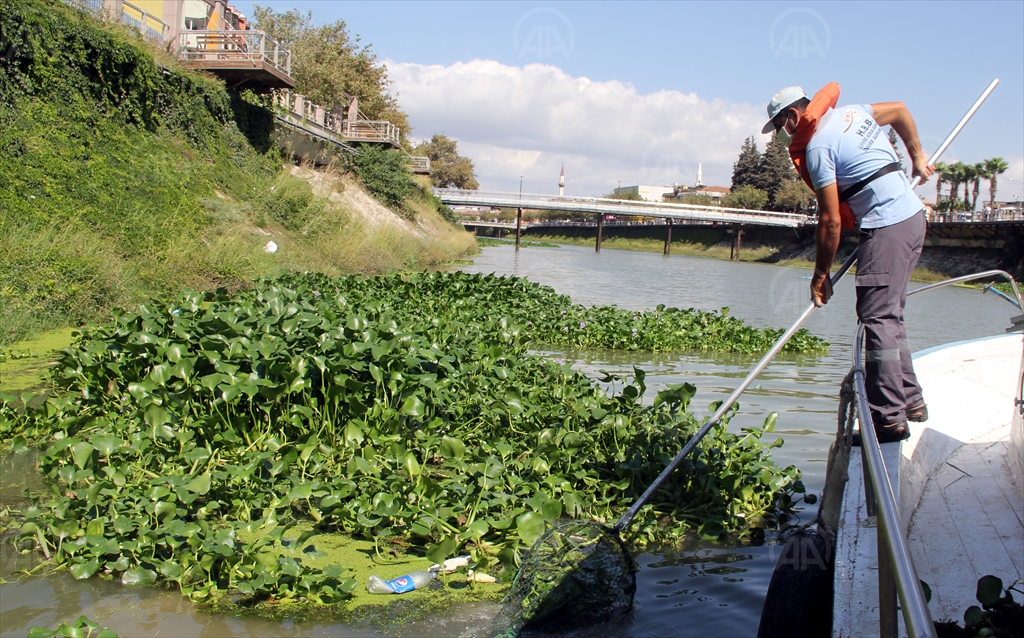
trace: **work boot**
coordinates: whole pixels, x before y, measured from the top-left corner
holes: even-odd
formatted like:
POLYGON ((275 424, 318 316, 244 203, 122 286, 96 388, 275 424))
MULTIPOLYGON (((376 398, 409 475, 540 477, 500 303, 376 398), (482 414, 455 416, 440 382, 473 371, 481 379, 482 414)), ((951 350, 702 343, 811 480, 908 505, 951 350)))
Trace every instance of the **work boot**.
MULTIPOLYGON (((892 425, 875 427, 876 437, 879 443, 897 442, 906 439, 910 437, 909 427, 906 421, 902 421, 892 425)), ((851 447, 859 447, 862 445, 861 432, 859 429, 852 432, 851 447)))
POLYGON ((917 406, 907 409, 907 420, 911 422, 924 422, 928 420, 928 411, 927 406, 923 401, 917 406))
POLYGON ((910 431, 908 422, 905 420, 894 424, 882 425, 875 424, 875 431, 879 443, 898 442, 910 438, 910 431))

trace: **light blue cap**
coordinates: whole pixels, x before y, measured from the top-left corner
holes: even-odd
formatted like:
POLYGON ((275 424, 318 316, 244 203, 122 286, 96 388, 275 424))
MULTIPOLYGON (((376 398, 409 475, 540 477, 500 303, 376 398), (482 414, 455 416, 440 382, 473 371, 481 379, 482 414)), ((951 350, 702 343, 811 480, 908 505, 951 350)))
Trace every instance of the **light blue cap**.
POLYGON ((765 134, 773 132, 775 128, 772 121, 778 114, 799 100, 807 97, 803 89, 799 86, 791 86, 783 89, 777 92, 768 105, 767 112, 769 116, 769 120, 763 128, 761 132, 765 134))

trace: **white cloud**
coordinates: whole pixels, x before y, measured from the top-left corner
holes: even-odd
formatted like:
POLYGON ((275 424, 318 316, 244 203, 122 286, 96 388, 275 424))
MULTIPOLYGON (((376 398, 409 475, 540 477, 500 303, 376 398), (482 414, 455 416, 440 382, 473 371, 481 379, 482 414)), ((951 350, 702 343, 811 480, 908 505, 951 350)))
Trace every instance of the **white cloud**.
MULTIPOLYGON (((583 77, 572 77, 555 66, 534 64, 519 68, 488 60, 475 60, 449 66, 386 62, 402 108, 408 112, 418 138, 442 132, 459 141, 459 151, 473 159, 482 189, 517 191, 520 174, 525 176, 524 189, 529 192, 555 192, 561 163, 566 165, 566 193, 572 195, 603 194, 617 185, 692 183, 701 159, 705 184, 728 185, 743 138, 758 132, 766 117, 762 108, 668 90, 640 95, 632 85, 618 81, 596 82, 583 77)), ((757 137, 762 147, 767 137, 757 137)))

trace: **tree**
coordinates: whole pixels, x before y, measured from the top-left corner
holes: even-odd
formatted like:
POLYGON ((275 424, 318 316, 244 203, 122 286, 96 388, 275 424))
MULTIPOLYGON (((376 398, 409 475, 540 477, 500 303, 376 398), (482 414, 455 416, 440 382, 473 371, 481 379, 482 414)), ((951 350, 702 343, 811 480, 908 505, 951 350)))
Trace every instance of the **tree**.
POLYGON ((971 183, 976 179, 976 171, 974 165, 960 163, 962 172, 961 175, 962 183, 964 187, 964 206, 965 210, 973 210, 970 206, 970 193, 969 191, 971 183))
POLYGON ((949 199, 952 211, 955 207, 959 197, 959 187, 964 182, 965 174, 965 166, 961 161, 947 166, 948 176, 947 180, 950 184, 950 195, 949 199))
POLYGON ((318 27, 312 23, 312 11, 303 14, 296 9, 283 13, 256 5, 255 10, 255 25, 292 52, 291 73, 296 82, 296 91, 306 96, 313 102, 324 106, 338 113, 348 105, 350 96, 357 96, 359 109, 368 119, 389 121, 400 129, 403 137, 410 132, 408 117, 399 107, 396 98, 389 93, 391 82, 384 67, 369 46, 361 46, 359 36, 351 37, 343 20, 318 27))
POLYGON ((983 162, 986 172, 986 178, 989 182, 990 198, 990 209, 994 210, 995 206, 994 204, 997 186, 997 179, 999 175, 1005 172, 1009 167, 1006 161, 1000 157, 988 159, 983 162))
POLYGON ((722 205, 720 200, 706 194, 693 194, 689 195, 685 195, 677 199, 676 203, 699 206, 704 206, 713 207, 722 205))
POLYGON ((459 155, 457 151, 457 141, 451 139, 442 134, 436 134, 428 141, 423 141, 413 149, 413 154, 429 157, 431 163, 430 172, 430 178, 433 186, 439 188, 447 188, 452 187, 462 189, 475 190, 479 188, 475 175, 473 163, 470 159, 459 155))
POLYGON ((754 138, 752 135, 744 141, 739 157, 734 166, 732 181, 732 187, 734 190, 745 185, 757 186, 760 170, 761 156, 754 138))
POLYGON ((977 210, 977 201, 980 190, 980 183, 982 179, 988 179, 988 174, 984 163, 977 163, 973 165, 972 188, 971 210, 977 210))
POLYGON ((776 197, 785 184, 798 178, 791 159, 788 150, 777 138, 773 137, 769 142, 764 153, 761 157, 758 166, 758 180, 754 185, 768 194, 768 205, 773 209, 778 209, 779 207, 776 197))
POLYGON ((613 190, 613 191, 602 196, 603 199, 614 199, 634 201, 643 201, 643 199, 640 195, 638 190, 613 190))
POLYGON ((935 164, 935 169, 934 173, 936 181, 936 194, 935 205, 938 206, 942 196, 942 192, 941 192, 943 184, 947 182, 949 177, 949 166, 943 162, 939 162, 935 164))
POLYGON ((801 180, 787 180, 780 189, 775 198, 775 203, 776 207, 786 211, 795 212, 808 210, 811 204, 815 199, 814 192, 801 180))
POLYGON ((725 207, 736 208, 742 208, 752 210, 759 210, 764 208, 768 201, 768 193, 749 184, 744 185, 733 189, 731 193, 724 198, 725 207))
POLYGON ((892 147, 897 157, 899 165, 899 169, 904 172, 906 171, 904 163, 903 164, 904 157, 900 150, 899 141, 898 137, 895 131, 890 127, 888 130, 888 140, 892 147))

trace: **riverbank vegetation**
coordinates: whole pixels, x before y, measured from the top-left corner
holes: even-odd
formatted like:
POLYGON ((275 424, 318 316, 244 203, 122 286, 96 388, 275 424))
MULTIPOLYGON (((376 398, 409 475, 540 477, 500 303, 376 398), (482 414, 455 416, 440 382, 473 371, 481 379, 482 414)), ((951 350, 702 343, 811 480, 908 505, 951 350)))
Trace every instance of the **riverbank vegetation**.
MULTIPOLYGON (((777 333, 751 328, 726 314, 658 308, 641 314, 607 307, 583 308, 548 289, 516 278, 458 274, 422 274, 376 278, 293 275, 257 282, 251 290, 188 294, 169 302, 152 302, 82 332, 73 347, 58 354, 51 395, 4 396, 0 408, 0 432, 18 454, 40 444, 39 466, 53 487, 7 521, 19 529, 19 547, 43 553, 50 566, 67 568, 76 579, 102 574, 131 585, 167 581, 198 601, 233 592, 246 604, 297 601, 328 603, 346 600, 358 584, 343 565, 316 565, 315 535, 341 533, 376 542, 385 553, 392 542, 434 561, 468 551, 476 569, 509 576, 520 554, 551 522, 566 517, 612 521, 630 504, 701 424, 689 409, 693 386, 672 386, 644 406, 644 373, 603 380, 614 385, 610 395, 581 373, 527 352, 531 343, 660 349, 705 343, 708 349, 744 352, 767 348, 777 333)), ((678 540, 690 530, 712 538, 728 532, 758 535, 804 496, 797 469, 774 466, 768 455, 775 416, 761 427, 731 433, 721 424, 702 445, 701 452, 671 478, 660 501, 643 509, 625 535, 636 544, 678 540)), ((824 344, 804 334, 793 347, 812 350, 824 344)))
MULTIPOLYGON (((729 260, 730 256, 730 247, 726 244, 709 244, 701 242, 685 242, 677 239, 672 242, 672 255, 678 255, 729 260)), ((664 249, 664 240, 638 237, 629 237, 605 236, 602 240, 602 248, 655 253, 662 253, 664 249)), ((575 235, 561 235, 554 233, 530 233, 529 238, 551 243, 593 247, 595 241, 595 237, 586 237, 575 235)), ((767 246, 757 246, 753 247, 742 247, 738 261, 751 262, 761 261, 777 252, 778 248, 767 246)))
POLYGON ((441 206, 422 185, 413 185, 404 164, 391 171, 395 151, 375 163, 372 149, 335 172, 332 187, 314 191, 312 171, 297 176, 272 140, 273 116, 258 96, 228 92, 219 82, 177 67, 130 30, 102 22, 56 1, 10 0, 0 16, 0 174, 0 345, 10 344, 39 332, 108 318, 114 308, 136 305, 151 297, 176 296, 184 289, 245 288, 253 278, 283 271, 317 269, 334 274, 420 268, 476 251, 473 239, 441 220, 441 206), (388 213, 371 198, 356 196, 366 188, 396 214, 388 213), (278 253, 264 252, 269 240, 279 247, 278 253))

